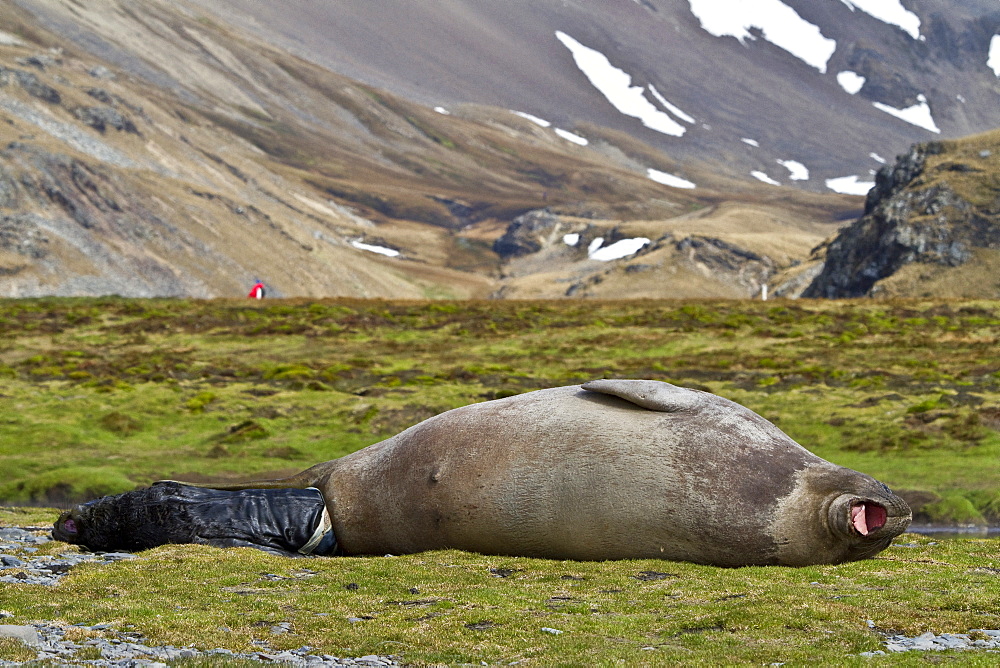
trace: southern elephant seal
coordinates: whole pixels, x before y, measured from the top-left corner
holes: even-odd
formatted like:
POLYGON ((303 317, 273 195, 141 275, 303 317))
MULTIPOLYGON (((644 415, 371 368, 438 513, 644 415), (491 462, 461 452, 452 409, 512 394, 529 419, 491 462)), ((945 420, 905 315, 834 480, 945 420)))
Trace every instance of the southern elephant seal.
POLYGON ((449 547, 491 554, 584 560, 659 558, 725 566, 827 564, 873 557, 908 527, 911 512, 905 502, 870 476, 833 464, 810 453, 768 421, 740 405, 712 394, 645 380, 596 380, 580 386, 553 388, 454 409, 420 423, 387 440, 280 480, 199 486, 224 490, 316 488, 322 492, 340 548, 346 554, 401 554, 449 547))

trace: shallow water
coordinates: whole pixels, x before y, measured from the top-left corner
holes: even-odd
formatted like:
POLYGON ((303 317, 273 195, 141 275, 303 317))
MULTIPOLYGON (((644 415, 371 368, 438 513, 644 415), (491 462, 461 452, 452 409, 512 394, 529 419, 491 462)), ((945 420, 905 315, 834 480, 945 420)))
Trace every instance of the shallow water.
POLYGON ((1000 527, 964 527, 929 525, 911 525, 906 532, 919 534, 936 538, 995 538, 1000 537, 1000 527))

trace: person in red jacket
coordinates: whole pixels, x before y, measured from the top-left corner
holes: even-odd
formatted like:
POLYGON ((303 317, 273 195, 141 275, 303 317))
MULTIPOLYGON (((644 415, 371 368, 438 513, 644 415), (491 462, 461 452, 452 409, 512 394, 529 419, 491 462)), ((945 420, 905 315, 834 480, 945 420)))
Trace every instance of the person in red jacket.
POLYGON ((262 281, 258 281, 253 287, 248 295, 248 298, 255 299, 263 299, 265 295, 265 287, 262 281))

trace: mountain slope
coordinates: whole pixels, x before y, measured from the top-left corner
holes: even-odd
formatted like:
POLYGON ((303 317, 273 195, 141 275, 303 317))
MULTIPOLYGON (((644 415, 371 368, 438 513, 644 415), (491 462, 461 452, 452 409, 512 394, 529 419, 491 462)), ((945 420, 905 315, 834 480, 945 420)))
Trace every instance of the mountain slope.
POLYGON ((2 0, 0 35, 0 294, 242 295, 258 277, 277 295, 388 297, 750 296, 806 259, 810 250, 862 210, 860 198, 828 193, 827 177, 867 178, 875 150, 888 154, 932 133, 872 106, 873 99, 902 109, 924 96, 943 135, 981 128, 997 115, 997 77, 985 63, 996 19, 993 3, 917 2, 922 40, 837 0, 817 4, 787 2, 838 44, 821 71, 752 25, 740 39, 711 35, 688 2, 538 3, 518 7, 475 0, 449 0, 429 6, 397 2, 261 3, 76 0, 2 0), (848 66, 867 78, 858 94, 847 93, 837 75, 848 66), (633 252, 616 257, 614 244, 649 239, 633 252), (500 239, 527 242, 528 253, 509 253, 500 239))
POLYGON ((893 13, 894 0, 848 2, 844 0, 749 0, 721 5, 711 0, 624 0, 573 2, 546 0, 512 5, 485 0, 445 0, 428 5, 400 0, 349 0, 325 6, 306 0, 248 4, 234 0, 197 0, 197 4, 325 67, 432 106, 474 103, 524 111, 572 130, 588 123, 626 132, 655 149, 684 160, 709 161, 726 174, 744 179, 755 171, 779 182, 822 192, 827 179, 851 176, 870 182, 869 170, 882 166, 870 153, 887 159, 937 134, 924 128, 931 122, 946 136, 960 136, 1000 126, 997 74, 987 66, 992 36, 1000 31, 1000 7, 992 0, 908 0, 893 13), (809 170, 805 179, 777 162, 797 162, 809 170), (841 78, 864 81, 857 93, 847 92, 841 78), (603 77, 604 89, 618 90, 606 99, 593 76, 603 77), (902 109, 916 124, 896 117, 902 109), (660 113, 660 125, 645 122, 660 113))

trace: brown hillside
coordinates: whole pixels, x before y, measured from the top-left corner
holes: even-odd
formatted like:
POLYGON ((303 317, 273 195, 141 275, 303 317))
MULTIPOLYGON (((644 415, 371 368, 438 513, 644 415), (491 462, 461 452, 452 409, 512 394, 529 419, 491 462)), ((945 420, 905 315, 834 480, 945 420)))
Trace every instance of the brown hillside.
MULTIPOLYGON (((503 278, 512 272, 491 247, 514 218, 541 207, 623 233, 643 233, 656 241, 644 262, 673 263, 670 239, 686 234, 711 235, 768 257, 772 267, 787 265, 842 221, 858 199, 816 195, 736 181, 703 164, 680 165, 619 131, 589 126, 590 145, 581 147, 504 109, 461 105, 442 113, 328 71, 176 3, 153 1, 139 5, 49 0, 32 5, 33 14, 3 2, 7 22, 0 49, 0 293, 7 295, 241 295, 259 277, 275 296, 448 297, 560 295, 573 283, 606 276, 614 296, 654 294, 646 275, 631 275, 621 263, 581 266, 571 257, 550 277, 503 278), (699 182, 697 190, 670 188, 647 178, 648 168, 683 174, 699 182)), ((690 279, 674 282, 676 295, 741 295, 757 290, 754 280, 713 277, 694 261, 690 279)), ((603 296, 604 288, 589 287, 578 294, 603 296)))

